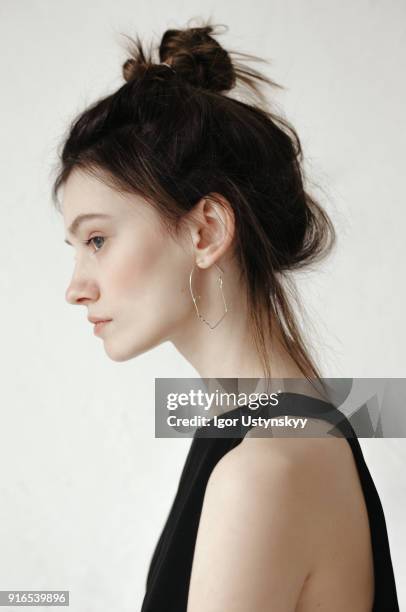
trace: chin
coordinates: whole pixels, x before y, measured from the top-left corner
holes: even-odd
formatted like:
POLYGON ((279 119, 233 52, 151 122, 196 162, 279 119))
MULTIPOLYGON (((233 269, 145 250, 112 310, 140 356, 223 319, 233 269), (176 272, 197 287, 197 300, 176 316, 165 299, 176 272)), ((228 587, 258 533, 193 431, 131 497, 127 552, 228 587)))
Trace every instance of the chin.
POLYGON ((109 351, 105 350, 107 355, 110 359, 111 360, 115 362, 123 362, 127 361, 133 357, 124 353, 120 354, 121 353, 116 353, 109 351))
POLYGON ((104 348, 107 355, 112 361, 119 362, 124 362, 135 358, 149 351, 157 346, 165 340, 158 340, 154 339, 154 341, 144 342, 141 346, 141 344, 129 346, 118 346, 118 344, 110 343, 107 340, 104 344, 104 348))

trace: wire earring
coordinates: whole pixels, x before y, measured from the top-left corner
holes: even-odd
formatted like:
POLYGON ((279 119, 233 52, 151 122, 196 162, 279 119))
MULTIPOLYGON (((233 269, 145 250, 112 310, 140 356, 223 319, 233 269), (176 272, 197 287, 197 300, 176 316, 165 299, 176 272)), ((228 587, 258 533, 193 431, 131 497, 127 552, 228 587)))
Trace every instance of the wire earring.
POLYGON ((214 264, 220 272, 218 279, 219 287, 221 292, 224 308, 224 313, 216 323, 212 325, 200 314, 198 309, 197 302, 201 297, 200 295, 194 296, 192 285, 192 276, 196 265, 195 263, 190 273, 189 281, 190 289, 191 296, 196 309, 197 317, 203 322, 211 329, 216 328, 223 319, 228 311, 226 302, 225 297, 223 291, 223 277, 222 279, 223 270, 216 264, 214 264))

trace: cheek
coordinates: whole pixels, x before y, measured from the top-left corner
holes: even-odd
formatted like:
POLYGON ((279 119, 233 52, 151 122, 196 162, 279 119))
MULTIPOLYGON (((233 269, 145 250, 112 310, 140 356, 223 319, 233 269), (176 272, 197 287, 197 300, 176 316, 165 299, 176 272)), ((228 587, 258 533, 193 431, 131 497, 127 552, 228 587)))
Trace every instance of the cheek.
POLYGON ((167 308, 172 298, 186 287, 188 282, 186 256, 174 242, 168 237, 155 233, 153 237, 146 233, 142 240, 140 237, 128 241, 117 249, 109 263, 106 279, 108 283, 108 292, 112 298, 119 300, 117 306, 120 310, 128 305, 133 313, 143 310, 144 317, 149 308, 153 309, 151 313, 156 317, 157 311, 167 308))

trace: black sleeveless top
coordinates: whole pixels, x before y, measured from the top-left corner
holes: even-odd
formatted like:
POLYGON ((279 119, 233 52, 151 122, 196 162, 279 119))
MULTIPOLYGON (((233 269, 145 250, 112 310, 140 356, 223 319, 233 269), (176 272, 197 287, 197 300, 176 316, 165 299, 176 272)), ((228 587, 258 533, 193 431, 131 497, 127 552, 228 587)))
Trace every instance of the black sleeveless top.
POLYGON ((225 454, 240 443, 251 426, 242 426, 242 415, 273 417, 285 415, 322 419, 332 424, 331 434, 345 436, 353 453, 364 496, 369 519, 375 579, 375 594, 372 612, 399 612, 395 581, 384 514, 380 499, 362 453, 358 439, 348 419, 333 404, 297 393, 284 392, 279 395, 278 406, 267 405, 254 411, 247 406, 237 407, 221 416, 228 417, 239 417, 239 424, 221 430, 221 437, 206 437, 215 435, 209 425, 196 429, 181 475, 176 495, 150 564, 141 612, 186 612, 189 585, 195 544, 204 495, 209 476, 217 463, 225 454))

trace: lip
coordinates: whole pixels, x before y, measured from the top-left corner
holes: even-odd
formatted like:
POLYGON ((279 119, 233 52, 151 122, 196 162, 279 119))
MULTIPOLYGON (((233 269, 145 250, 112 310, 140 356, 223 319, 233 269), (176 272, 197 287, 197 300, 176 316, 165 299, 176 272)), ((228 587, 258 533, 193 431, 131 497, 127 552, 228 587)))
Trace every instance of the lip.
POLYGON ((89 321, 93 323, 94 323, 94 334, 97 335, 103 330, 108 323, 112 321, 111 319, 105 319, 95 318, 89 317, 89 321))
POLYGON ((101 318, 103 317, 97 317, 89 316, 88 319, 89 322, 94 323, 102 322, 106 321, 110 321, 112 319, 101 318))

